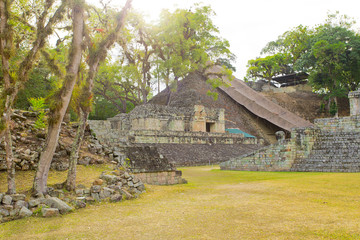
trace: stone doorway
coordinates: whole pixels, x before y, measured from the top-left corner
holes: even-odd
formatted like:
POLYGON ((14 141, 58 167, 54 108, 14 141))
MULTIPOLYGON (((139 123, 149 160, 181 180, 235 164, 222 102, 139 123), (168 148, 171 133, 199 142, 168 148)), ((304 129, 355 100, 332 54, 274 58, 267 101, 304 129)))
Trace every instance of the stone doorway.
POLYGON ((215 123, 210 122, 206 122, 206 132, 214 132, 215 123))

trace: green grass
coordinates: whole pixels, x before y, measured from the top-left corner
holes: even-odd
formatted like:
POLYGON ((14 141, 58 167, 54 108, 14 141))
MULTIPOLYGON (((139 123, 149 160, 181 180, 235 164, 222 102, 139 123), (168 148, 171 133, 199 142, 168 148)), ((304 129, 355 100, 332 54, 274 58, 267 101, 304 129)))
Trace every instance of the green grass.
MULTIPOLYGON (((309 173, 221 171, 216 167, 191 167, 182 169, 184 178, 188 180, 189 184, 169 186, 148 186, 147 192, 138 199, 117 203, 103 203, 91 206, 63 216, 49 219, 38 218, 32 217, 11 222, 0 225, 0 239, 360 239, 360 173, 309 173)), ((93 178, 99 175, 107 167, 84 167, 79 169, 79 177, 83 184, 90 184, 93 178)), ((52 181, 60 181, 66 173, 58 173, 52 172, 52 181)), ((19 182, 26 182, 26 179, 18 179, 19 182)), ((5 175, 0 175, 2 182, 5 175)), ((23 173, 25 178, 28 173, 23 173)))

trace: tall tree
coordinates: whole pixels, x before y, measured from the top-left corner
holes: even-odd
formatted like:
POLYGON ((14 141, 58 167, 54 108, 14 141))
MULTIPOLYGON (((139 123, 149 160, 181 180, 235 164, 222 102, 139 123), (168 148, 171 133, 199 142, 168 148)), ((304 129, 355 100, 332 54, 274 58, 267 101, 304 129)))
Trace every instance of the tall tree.
MULTIPOLYGON (((99 70, 99 72, 95 80, 94 93, 99 99, 104 100, 115 107, 117 113, 125 113, 132 109, 128 107, 139 105, 141 102, 141 98, 137 95, 140 90, 137 81, 141 77, 137 69, 132 69, 136 66, 128 65, 124 65, 120 62, 116 62, 113 64, 107 63, 102 65, 99 70)), ((99 110, 97 106, 95 106, 96 110, 99 110)))
POLYGON ((283 63, 284 65, 281 74, 288 74, 293 73, 297 71, 301 71, 296 64, 301 57, 309 48, 309 43, 313 30, 309 29, 310 28, 306 26, 300 25, 289 31, 287 31, 283 34, 275 41, 270 42, 262 49, 261 54, 265 54, 274 55, 281 53, 286 55, 287 57, 283 63))
POLYGON ((346 16, 341 16, 337 13, 335 14, 330 14, 324 24, 320 24, 314 28, 305 27, 301 25, 294 29, 286 32, 275 41, 271 42, 263 49, 262 53, 271 55, 260 59, 249 61, 248 76, 255 78, 261 77, 270 79, 270 68, 261 67, 259 62, 273 66, 271 69, 279 70, 278 66, 283 66, 283 70, 277 73, 274 70, 274 74, 283 74, 300 71, 309 73, 309 82, 315 91, 325 93, 325 97, 328 101, 328 109, 333 100, 337 105, 337 97, 347 97, 348 91, 357 89, 360 84, 360 36, 351 29, 355 21, 346 16), (275 58, 280 54, 286 54, 286 58, 275 58), (275 60, 268 64, 271 59, 275 60))
POLYGON ((38 53, 45 45, 47 37, 52 33, 53 28, 58 22, 62 20, 67 1, 63 0, 58 8, 54 7, 54 1, 50 0, 40 1, 36 4, 29 4, 28 2, 20 1, 0 0, 0 52, 2 60, 1 68, 3 76, 4 88, 1 94, 0 103, 0 137, 3 133, 5 137, 6 158, 8 175, 8 193, 16 193, 15 180, 15 171, 13 159, 10 123, 11 123, 12 107, 19 90, 25 83, 28 79, 28 74, 32 69, 37 59, 38 53), (36 25, 33 27, 34 20, 36 25))
POLYGON ((76 182, 76 166, 80 148, 84 134, 86 123, 86 121, 91 110, 91 105, 92 91, 94 83, 94 80, 98 71, 100 63, 106 59, 108 51, 113 45, 118 38, 121 30, 124 25, 126 16, 128 11, 131 6, 132 0, 127 0, 126 4, 122 10, 116 18, 116 27, 107 35, 102 39, 95 43, 95 39, 90 40, 90 36, 87 35, 87 44, 89 55, 87 62, 88 66, 87 76, 86 81, 81 93, 80 98, 80 123, 75 140, 73 144, 71 153, 70 157, 70 161, 68 175, 66 182, 66 188, 73 191, 75 190, 76 182), (94 43, 96 46, 94 49, 94 43))
POLYGON ((121 47, 121 54, 122 58, 120 61, 124 63, 122 74, 126 74, 124 76, 131 74, 133 79, 134 84, 138 89, 143 103, 146 103, 149 94, 151 90, 151 85, 150 85, 152 76, 151 71, 153 66, 154 56, 154 50, 152 44, 154 40, 154 35, 152 30, 153 26, 145 22, 141 15, 133 11, 129 16, 129 20, 123 35, 118 41, 118 43, 121 47))
POLYGON ((41 196, 46 193, 47 180, 51 162, 57 145, 60 131, 61 123, 68 107, 78 74, 82 56, 82 48, 84 28, 84 1, 74 1, 70 3, 72 12, 71 15, 73 30, 73 35, 69 57, 69 62, 66 68, 66 74, 63 85, 60 90, 53 95, 50 105, 50 112, 46 142, 39 161, 37 170, 34 181, 33 191, 35 196, 41 196))
POLYGON ((208 6, 202 6, 195 4, 194 10, 178 9, 172 13, 166 10, 162 12, 159 25, 156 30, 156 37, 154 43, 154 48, 157 53, 158 59, 157 63, 159 72, 164 81, 169 94, 168 103, 170 102, 171 98, 170 83, 174 82, 174 88, 177 89, 177 84, 179 80, 183 78, 189 73, 198 70, 205 70, 208 63, 215 63, 220 58, 224 58, 231 59, 233 56, 229 50, 229 42, 223 39, 218 36, 219 30, 213 23, 212 18, 215 14, 213 10, 208 6))
POLYGON ((265 79, 267 80, 269 85, 270 85, 272 78, 279 74, 283 72, 286 65, 287 57, 288 56, 282 53, 277 53, 277 54, 269 56, 262 58, 258 58, 254 60, 249 60, 248 63, 247 77, 254 79, 265 79))

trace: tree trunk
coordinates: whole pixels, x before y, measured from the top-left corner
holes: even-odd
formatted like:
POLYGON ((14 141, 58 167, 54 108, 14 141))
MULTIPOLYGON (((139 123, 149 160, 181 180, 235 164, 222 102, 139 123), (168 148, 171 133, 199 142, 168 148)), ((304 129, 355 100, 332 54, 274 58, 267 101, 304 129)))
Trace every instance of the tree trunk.
POLYGON ((15 176, 15 165, 13 160, 12 143, 11 132, 10 128, 11 122, 11 113, 12 115, 11 105, 13 101, 13 95, 16 94, 14 88, 13 90, 11 86, 10 65, 10 52, 12 48, 12 31, 11 27, 8 23, 9 16, 10 14, 9 10, 11 6, 11 2, 7 1, 0 1, 0 32, 2 36, 0 38, 0 49, 2 64, 1 68, 3 75, 4 86, 4 90, 7 94, 3 97, 6 98, 4 108, 2 112, 1 120, 5 126, 3 133, 5 136, 5 145, 6 159, 7 171, 8 193, 12 194, 16 193, 15 176))
POLYGON ((75 191, 76 187, 76 168, 78 160, 80 148, 82 144, 82 142, 84 135, 88 114, 83 112, 80 108, 79 114, 80 116, 80 120, 76 135, 76 136, 72 145, 72 148, 70 156, 69 164, 69 168, 67 178, 65 185, 65 188, 69 191, 75 191))
MULTIPOLYGON (((79 111, 80 117, 80 124, 74 141, 72 147, 70 158, 68 176, 66 182, 66 189, 70 191, 74 191, 76 187, 76 167, 80 149, 81 145, 84 135, 86 124, 87 119, 90 112, 90 104, 85 106, 81 106, 79 111)), ((82 90, 81 103, 86 103, 86 100, 90 100, 96 74, 97 74, 99 65, 101 61, 105 59, 106 55, 94 54, 94 57, 89 59, 89 67, 88 76, 86 80, 86 84, 82 90)), ((105 39, 99 44, 103 47, 98 50, 100 51, 107 51, 115 41, 117 35, 120 31, 124 24, 125 19, 127 12, 131 5, 131 0, 128 0, 122 12, 121 16, 118 20, 118 23, 115 30, 105 39)))
POLYGON ((148 96, 146 88, 144 89, 141 90, 141 91, 143 102, 143 104, 146 104, 147 102, 147 94, 148 96))
POLYGON ((49 122, 48 133, 45 146, 40 158, 37 172, 34 179, 33 194, 36 196, 41 196, 46 193, 47 182, 48 174, 53 156, 57 145, 62 121, 68 107, 74 87, 78 73, 82 55, 82 48, 81 46, 83 38, 84 22, 84 11, 82 3, 74 3, 72 14, 73 28, 73 37, 69 62, 67 68, 67 72, 63 86, 60 92, 60 99, 57 100, 63 103, 51 112, 53 119, 49 122))
POLYGON ((127 95, 126 93, 126 98, 122 100, 122 112, 125 113, 127 112, 127 95))
POLYGON ((331 100, 332 100, 330 96, 327 103, 327 109, 326 109, 328 113, 330 113, 331 107, 331 100))
POLYGON ((334 117, 336 118, 340 117, 339 116, 338 110, 339 112, 338 104, 338 100, 336 96, 335 95, 334 100, 336 107, 336 112, 334 117))
POLYGON ((5 140, 5 147, 6 155, 7 175, 8 190, 7 193, 10 194, 14 194, 16 193, 15 174, 15 164, 13 159, 12 142, 10 127, 11 120, 10 115, 11 117, 11 108, 7 110, 6 115, 6 119, 5 140))
POLYGON ((171 94, 172 96, 171 90, 168 84, 166 87, 167 95, 167 99, 166 104, 168 107, 171 101, 171 94))
POLYGON ((160 92, 160 79, 158 75, 157 79, 158 91, 158 95, 160 92))

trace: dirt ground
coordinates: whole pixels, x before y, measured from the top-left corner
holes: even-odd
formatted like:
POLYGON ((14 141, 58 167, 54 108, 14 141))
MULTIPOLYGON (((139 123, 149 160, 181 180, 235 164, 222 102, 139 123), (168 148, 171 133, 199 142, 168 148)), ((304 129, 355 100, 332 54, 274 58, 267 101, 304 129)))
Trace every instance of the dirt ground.
MULTIPOLYGON (((319 95, 312 92, 306 91, 298 91, 291 93, 280 93, 266 92, 262 92, 262 94, 274 102, 305 119, 309 120, 310 122, 314 122, 314 119, 321 118, 330 117, 330 115, 321 111, 321 104, 324 103, 323 98, 319 95)), ((340 99, 339 116, 349 116, 349 104, 347 99, 340 99)))

